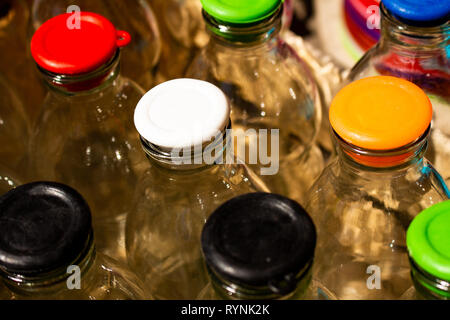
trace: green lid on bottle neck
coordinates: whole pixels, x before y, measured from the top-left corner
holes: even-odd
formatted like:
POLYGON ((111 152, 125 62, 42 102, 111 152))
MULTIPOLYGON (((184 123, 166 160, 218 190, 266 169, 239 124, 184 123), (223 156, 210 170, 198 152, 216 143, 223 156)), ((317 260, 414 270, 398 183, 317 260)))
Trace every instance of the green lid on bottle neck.
POLYGON ((260 21, 265 19, 272 15, 280 6, 285 0, 201 0, 203 8, 207 13, 216 19, 224 22, 236 24, 248 24, 260 21))
POLYGON ((450 200, 443 202, 435 205, 425 210, 414 219, 408 229, 407 234, 407 245, 410 256, 419 267, 431 275, 441 280, 450 281, 450 200))

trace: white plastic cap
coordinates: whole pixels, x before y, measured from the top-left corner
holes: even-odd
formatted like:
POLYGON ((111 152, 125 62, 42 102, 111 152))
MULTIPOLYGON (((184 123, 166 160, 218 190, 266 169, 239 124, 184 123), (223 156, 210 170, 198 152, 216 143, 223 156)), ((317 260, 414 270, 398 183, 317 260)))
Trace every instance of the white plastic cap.
POLYGON ((201 145, 210 141, 226 128, 229 122, 230 114, 230 108, 226 96, 219 88, 208 82, 191 79, 178 79, 165 82, 153 88, 142 97, 135 110, 134 119, 136 129, 143 138, 153 144, 165 149, 184 148, 201 145))

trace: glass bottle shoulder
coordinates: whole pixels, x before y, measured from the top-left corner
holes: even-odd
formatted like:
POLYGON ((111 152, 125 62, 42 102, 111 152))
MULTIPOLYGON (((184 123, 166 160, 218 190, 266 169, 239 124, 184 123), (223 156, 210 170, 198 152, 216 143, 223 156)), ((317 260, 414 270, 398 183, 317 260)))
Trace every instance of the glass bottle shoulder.
POLYGON ((69 270, 71 275, 66 279, 56 284, 49 285, 38 288, 30 289, 11 288, 5 284, 4 280, 0 279, 0 299, 3 300, 132 300, 149 299, 152 297, 144 292, 143 285, 139 279, 122 264, 98 252, 92 264, 87 271, 81 270, 78 272, 73 269, 69 270))

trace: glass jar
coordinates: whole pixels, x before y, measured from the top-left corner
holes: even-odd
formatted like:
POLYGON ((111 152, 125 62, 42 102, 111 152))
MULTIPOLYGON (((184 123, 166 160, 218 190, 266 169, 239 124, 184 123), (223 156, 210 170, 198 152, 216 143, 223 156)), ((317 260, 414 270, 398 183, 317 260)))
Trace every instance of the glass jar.
POLYGON ((235 300, 302 299, 307 300, 332 299, 333 295, 327 296, 328 291, 318 281, 312 281, 312 273, 314 253, 316 242, 316 231, 313 221, 304 209, 296 202, 276 194, 262 193, 248 193, 234 198, 224 203, 211 214, 203 228, 201 240, 203 254, 209 276, 209 282, 197 298, 201 300, 210 300, 231 299, 235 300))
POLYGON ((96 14, 82 12, 81 29, 75 31, 67 29, 66 20, 69 14, 57 16, 41 26, 35 35, 31 46, 42 76, 49 90, 43 106, 43 111, 34 132, 31 144, 32 170, 36 180, 48 180, 61 182, 73 186, 86 198, 94 213, 93 220, 98 249, 116 259, 125 259, 124 242, 124 229, 125 217, 131 204, 134 187, 146 161, 141 151, 139 137, 133 126, 133 109, 144 93, 137 84, 121 76, 119 71, 120 47, 126 44, 127 33, 116 30, 108 20, 96 14), (83 36, 77 37, 77 32, 81 32, 83 36), (45 32, 50 28, 55 32, 45 32), (121 39, 114 41, 120 35, 121 39), (49 57, 44 55, 49 52, 49 57))
POLYGON ((322 155, 315 142, 321 121, 321 108, 317 88, 311 72, 306 63, 279 37, 283 7, 281 0, 251 2, 247 1, 231 1, 229 5, 210 0, 203 0, 203 15, 212 40, 194 60, 187 72, 187 76, 208 81, 216 85, 225 92, 230 101, 232 110, 231 116, 234 132, 241 130, 246 133, 246 139, 241 143, 246 154, 237 154, 238 158, 245 160, 246 164, 275 192, 301 201, 304 193, 323 169, 323 160, 322 155), (252 164, 246 157, 252 153, 248 146, 249 141, 262 139, 256 132, 261 129, 278 130, 279 136, 269 138, 277 142, 276 146, 267 147, 266 154, 276 150, 279 160, 279 169, 276 174, 263 175, 261 169, 265 164, 259 159, 252 164))
POLYGON ((257 181, 247 176, 245 165, 238 164, 227 151, 230 143, 229 122, 230 109, 225 95, 215 86, 207 82, 190 79, 176 79, 161 84, 152 89, 140 100, 135 112, 135 125, 140 134, 143 148, 149 160, 148 168, 135 188, 136 192, 133 209, 127 217, 126 228, 126 246, 129 265, 145 282, 147 290, 157 299, 194 299, 205 285, 206 280, 201 271, 200 237, 202 228, 209 214, 223 202, 237 195, 257 191, 257 181))
POLYGON ((380 5, 381 17, 381 37, 377 45, 367 52, 353 68, 348 77, 347 82, 375 75, 389 75, 403 78, 414 83, 420 87, 427 93, 433 104, 434 116, 428 151, 426 155, 446 180, 450 178, 450 128, 448 124, 450 120, 450 79, 449 46, 450 24, 448 20, 450 5, 447 1, 438 0, 425 2, 419 1, 403 1, 383 0, 380 5))
POLYGON ((32 35, 44 22, 57 15, 73 11, 68 9, 74 5, 83 11, 93 12, 102 15, 112 22, 115 26, 130 33, 132 40, 127 51, 123 51, 122 64, 123 74, 127 77, 134 80, 145 89, 150 89, 154 84, 157 64, 160 56, 161 48, 161 40, 158 25, 152 9, 149 4, 149 0, 122 0, 118 1, 100 0, 55 0, 51 1, 39 0, 34 0, 31 12, 31 20, 30 31, 32 35))
POLYGON ((7 83, 0 74, 0 159, 0 163, 4 166, 6 166, 12 170, 22 170, 26 166, 26 162, 28 143, 28 139, 30 135, 30 126, 22 102, 15 92, 7 83))
POLYGON ((450 201, 446 201, 428 208, 417 216, 410 225, 407 232, 407 245, 410 258, 411 271, 411 275, 414 286, 404 293, 401 299, 410 300, 450 300, 450 231, 450 201))
POLYGON ((309 192, 306 209, 311 215, 318 229, 315 276, 339 299, 398 299, 410 286, 408 255, 406 251, 406 231, 413 218, 424 209, 449 197, 450 192, 439 174, 423 156, 426 151, 432 116, 432 108, 429 99, 421 89, 406 80, 387 76, 378 76, 359 80, 347 86, 336 95, 330 107, 330 119, 339 155, 324 171, 309 192))
POLYGON ((92 300, 143 299, 144 295, 140 281, 129 271, 117 262, 96 252, 95 248, 89 207, 80 194, 68 186, 51 182, 35 182, 17 188, 0 197, 0 300, 47 299, 80 300, 88 299, 92 300))

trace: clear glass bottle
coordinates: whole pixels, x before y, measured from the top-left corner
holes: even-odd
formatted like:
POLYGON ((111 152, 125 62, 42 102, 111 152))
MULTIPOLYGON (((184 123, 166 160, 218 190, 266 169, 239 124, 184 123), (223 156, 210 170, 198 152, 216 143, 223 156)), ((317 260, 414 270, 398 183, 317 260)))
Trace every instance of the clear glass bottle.
POLYGON ((383 0, 380 5, 381 19, 381 37, 378 43, 363 56, 353 68, 348 76, 347 83, 362 78, 378 75, 389 75, 403 78, 414 83, 420 87, 427 93, 433 104, 434 114, 430 144, 426 155, 446 180, 450 178, 450 128, 448 124, 450 120, 450 79, 449 46, 450 24, 448 18, 450 7, 449 1, 403 1, 383 0))
POLYGON ((224 203, 211 214, 203 228, 201 241, 206 270, 209 275, 209 282, 197 298, 201 300, 218 300, 223 299, 244 300, 293 299, 314 300, 333 299, 333 295, 327 295, 328 291, 318 281, 312 280, 313 259, 316 242, 316 231, 313 221, 307 213, 297 202, 275 194, 263 193, 248 193, 234 198, 224 203))
POLYGON ((446 201, 435 205, 427 209, 418 215, 413 221, 407 231, 407 243, 410 259, 411 271, 411 275, 414 286, 405 292, 401 299, 406 300, 450 300, 450 229, 450 201, 446 201))
POLYGON ((1 165, 0 166, 0 196, 21 184, 21 181, 17 174, 12 172, 11 170, 1 165))
MULTIPOLYGON (((121 76, 119 71, 120 57, 120 46, 124 45, 123 40, 119 40, 119 46, 106 47, 97 37, 103 37, 106 43, 110 37, 117 37, 104 30, 115 30, 108 20, 98 15, 87 13, 82 13, 81 27, 82 37, 76 37, 66 26, 66 14, 51 19, 37 31, 32 43, 32 51, 38 62, 40 72, 48 88, 48 93, 43 106, 43 111, 34 132, 31 143, 32 171, 35 180, 46 180, 62 182, 74 187, 85 197, 94 212, 93 223, 96 235, 98 249, 117 259, 125 259, 124 238, 124 229, 125 217, 130 207, 134 188, 146 161, 140 147, 139 137, 133 126, 133 110, 144 92, 136 83, 121 76), (39 58, 46 52, 50 52, 53 64, 47 64, 39 58), (60 71, 50 71, 51 65, 61 66, 60 71), (105 27, 99 29, 100 35, 95 33, 98 24, 105 27), (42 42, 50 47, 44 50, 40 48, 42 42), (89 57, 82 56, 83 50, 88 50, 89 57), (64 69, 64 65, 72 65, 73 69, 64 69), (49 26, 55 33, 45 32, 49 26), (53 43, 59 44, 51 52, 53 43), (81 51, 73 53, 74 47, 81 51)), ((127 36, 119 31, 122 36, 127 36)))
POLYGON ((95 247, 89 207, 80 194, 68 186, 51 182, 35 182, 17 188, 0 197, 0 300, 60 300, 119 300, 144 299, 144 293, 141 283, 134 274, 114 260, 96 252, 95 247))
POLYGON ((340 299, 398 299, 410 286, 408 255, 406 251, 406 231, 413 218, 424 209, 449 197, 450 193, 441 177, 424 156, 427 146, 432 110, 430 101, 421 89, 406 80, 385 76, 378 76, 356 81, 339 92, 330 107, 330 117, 339 156, 325 170, 309 191, 306 209, 311 215, 318 229, 318 244, 316 252, 315 277, 340 299))
POLYGON ((128 50, 124 51, 122 59, 122 69, 125 76, 135 81, 145 89, 150 89, 154 84, 157 64, 161 53, 161 40, 158 25, 152 9, 149 4, 149 0, 121 0, 117 1, 101 0, 54 0, 50 1, 42 0, 34 0, 32 6, 30 31, 32 35, 44 22, 57 15, 66 13, 69 7, 73 5, 77 6, 83 11, 93 12, 102 15, 112 22, 116 27, 122 30, 126 30, 130 33, 132 40, 129 46, 128 50))
MULTIPOLYGON (((249 167, 275 192, 289 196, 301 202, 303 194, 323 169, 323 160, 322 155, 315 142, 321 121, 321 113, 320 100, 315 82, 307 64, 279 37, 282 13, 282 0, 256 1, 231 1, 229 5, 210 0, 203 0, 203 15, 212 40, 194 60, 187 71, 187 76, 208 81, 216 85, 225 92, 230 100, 232 109, 231 118, 235 132, 241 130, 279 129, 278 143, 279 159, 279 172, 274 175, 264 175, 260 174, 263 163, 260 158, 254 165, 245 160, 249 167)), ((246 142, 260 139, 259 135, 249 132, 246 142)), ((247 156, 251 151, 243 141, 247 156)), ((239 158, 244 159, 244 155, 237 154, 239 158)))
POLYGON ((0 163, 12 170, 22 170, 26 165, 26 161, 28 145, 28 141, 30 134, 30 126, 22 102, 13 89, 8 84, 6 80, 0 74, 0 159, 0 163))
POLYGON ((225 95, 215 86, 207 82, 191 79, 177 79, 160 84, 148 92, 140 101, 135 112, 135 125, 141 136, 142 145, 149 160, 149 167, 135 188, 136 192, 133 209, 127 217, 126 228, 126 246, 129 265, 145 282, 147 290, 157 299, 194 299, 204 286, 207 280, 201 272, 200 236, 203 225, 211 212, 225 201, 238 195, 261 190, 256 184, 257 180, 247 176, 245 165, 239 164, 227 152, 230 141, 228 130, 230 109, 225 95))

